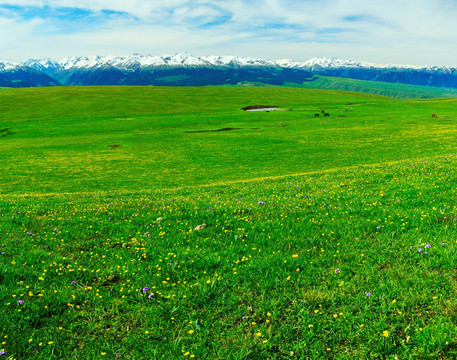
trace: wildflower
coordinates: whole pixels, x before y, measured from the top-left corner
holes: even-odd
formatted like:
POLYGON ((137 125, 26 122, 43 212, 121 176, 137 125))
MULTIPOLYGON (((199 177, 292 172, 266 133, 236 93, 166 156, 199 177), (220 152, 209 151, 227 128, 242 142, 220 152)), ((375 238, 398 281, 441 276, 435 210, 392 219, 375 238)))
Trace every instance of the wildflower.
POLYGON ((150 287, 143 287, 142 291, 144 292, 148 292, 146 291, 150 290, 150 287))
POLYGON ((443 242, 440 244, 443 246, 445 246, 445 243, 443 242))
POLYGON ((255 335, 258 337, 260 337, 262 334, 259 332, 258 331, 255 335))
POLYGON ((337 274, 341 272, 342 271, 338 268, 336 268, 335 270, 335 274, 336 272, 337 274))
POLYGON ((413 249, 414 247, 415 246, 410 246, 410 249, 413 249))
POLYGON ((382 227, 380 226, 375 227, 378 229, 379 229, 382 227))
POLYGON ((19 305, 23 304, 25 302, 22 300, 18 300, 17 303, 19 305))
POLYGON ((76 282, 74 279, 72 282, 71 280, 71 285, 75 285, 76 283, 76 282))
POLYGON ((265 202, 261 201, 259 201, 258 204, 261 205, 265 205, 265 202))
POLYGON ((0 352, 0 356, 6 356, 7 353, 5 352, 7 351, 1 350, 0 352))
POLYGON ((150 294, 148 297, 149 299, 153 299, 155 295, 154 294, 150 294))
POLYGON ((193 330, 189 330, 188 334, 189 333, 191 335, 195 332, 193 330))
POLYGON ((426 249, 431 247, 431 245, 430 244, 426 244, 425 247, 426 249))
POLYGON ((364 293, 366 294, 365 295, 368 297, 372 296, 370 295, 372 294, 368 291, 364 293))
POLYGON ((387 338, 389 336, 389 332, 387 331, 383 331, 383 336, 387 338))
POLYGON ((419 253, 423 251, 422 250, 421 248, 418 248, 418 251, 419 253))

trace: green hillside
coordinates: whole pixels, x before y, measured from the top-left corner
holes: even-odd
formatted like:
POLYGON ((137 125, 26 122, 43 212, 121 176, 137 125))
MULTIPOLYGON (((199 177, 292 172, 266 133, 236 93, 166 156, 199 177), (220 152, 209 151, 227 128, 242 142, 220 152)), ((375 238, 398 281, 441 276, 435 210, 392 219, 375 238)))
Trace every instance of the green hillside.
POLYGON ((362 92, 403 99, 418 98, 449 98, 457 96, 457 89, 430 86, 410 85, 398 83, 391 83, 376 81, 369 81, 346 78, 339 77, 319 76, 315 76, 313 81, 305 82, 300 85, 290 83, 286 86, 295 87, 317 89, 325 89, 362 92))
POLYGON ((177 88, 133 87, 60 87, 55 88, 3 90, 0 94, 0 158, 4 182, 0 193, 15 193, 131 190, 139 188, 169 188, 224 183, 265 177, 278 176, 449 153, 455 149, 455 121, 454 108, 457 100, 399 100, 360 93, 284 88, 177 88), (242 107, 257 104, 280 106, 284 111, 248 113, 242 107), (330 117, 322 117, 321 110, 328 112, 330 117), (228 131, 212 131, 226 128, 237 129, 228 131), (434 112, 438 118, 430 118, 434 112))
POLYGON ((0 358, 15 359, 362 359, 451 359, 457 357, 457 266, 457 175, 455 99, 402 100, 354 92, 283 88, 62 87, 58 88, 3 89, 0 96, 0 358), (276 105, 285 111, 245 112, 241 108, 252 105, 276 105), (314 117, 323 110, 331 115, 314 117))

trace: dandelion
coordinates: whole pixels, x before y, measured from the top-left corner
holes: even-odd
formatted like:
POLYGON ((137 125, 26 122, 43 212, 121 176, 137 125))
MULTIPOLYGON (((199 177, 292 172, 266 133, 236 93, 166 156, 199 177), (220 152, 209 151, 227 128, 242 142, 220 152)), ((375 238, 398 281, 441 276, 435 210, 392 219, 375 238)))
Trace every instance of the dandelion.
POLYGON ((383 336, 387 338, 389 336, 389 332, 387 331, 383 331, 383 336))
POLYGON ((191 335, 195 332, 193 330, 189 330, 188 334, 189 333, 191 335))

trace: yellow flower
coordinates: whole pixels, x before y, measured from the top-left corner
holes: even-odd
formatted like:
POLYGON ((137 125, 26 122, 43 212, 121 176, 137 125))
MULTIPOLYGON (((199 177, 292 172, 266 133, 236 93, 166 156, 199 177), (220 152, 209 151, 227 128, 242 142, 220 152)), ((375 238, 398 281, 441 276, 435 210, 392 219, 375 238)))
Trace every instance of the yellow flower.
POLYGON ((293 258, 297 258, 298 256, 298 254, 296 254, 292 255, 293 258))
POLYGON ((192 335, 194 332, 193 330, 189 330, 189 332, 188 333, 192 335))
POLYGON ((260 337, 262 334, 259 332, 255 334, 257 337, 260 337))
POLYGON ((383 331, 383 336, 387 338, 389 336, 389 332, 387 331, 383 331))
POLYGON ((49 345, 53 344, 53 341, 49 341, 48 344, 49 345))
POLYGON ((106 355, 106 352, 102 352, 101 354, 102 356, 106 355))
POLYGON ((27 340, 30 342, 31 342, 34 340, 32 339, 27 340))

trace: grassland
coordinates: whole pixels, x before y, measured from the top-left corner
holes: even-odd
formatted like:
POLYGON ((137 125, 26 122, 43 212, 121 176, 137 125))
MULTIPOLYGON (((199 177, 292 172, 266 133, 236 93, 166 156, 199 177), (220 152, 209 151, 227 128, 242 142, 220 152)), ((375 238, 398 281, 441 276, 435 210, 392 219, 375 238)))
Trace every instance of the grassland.
POLYGON ((377 359, 444 359, 457 357, 457 304, 456 299, 457 224, 455 100, 398 100, 365 94, 299 89, 258 88, 49 88, 0 91, 0 154, 1 158, 0 233, 0 327, 1 349, 7 358, 24 359, 116 358, 143 359, 377 359), (240 108, 257 104, 276 105, 288 110, 268 113, 245 113, 240 108), (330 118, 313 117, 323 109, 330 113, 330 118), (198 132, 232 127, 240 130, 198 132))
POLYGON ((289 83, 287 86, 303 88, 318 89, 326 89, 362 92, 403 99, 418 98, 444 98, 457 97, 457 89, 449 88, 403 84, 361 80, 347 78, 324 76, 316 76, 314 81, 305 82, 300 85, 289 83))

